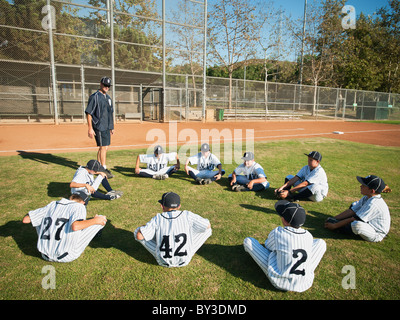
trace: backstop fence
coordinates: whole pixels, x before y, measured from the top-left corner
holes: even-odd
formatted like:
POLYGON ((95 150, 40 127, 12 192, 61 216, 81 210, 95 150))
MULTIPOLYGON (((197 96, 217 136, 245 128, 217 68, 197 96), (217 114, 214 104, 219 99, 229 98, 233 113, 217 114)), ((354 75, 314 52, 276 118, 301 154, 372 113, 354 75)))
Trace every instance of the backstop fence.
POLYGON ((206 58, 207 0, 151 0, 129 1, 101 0, 28 0, 12 4, 10 0, 0 0, 0 122, 86 122, 84 112, 89 96, 97 90, 102 76, 111 76, 113 86, 110 90, 114 103, 116 121, 218 121, 238 119, 364 119, 373 120, 400 119, 400 95, 396 94, 313 86, 233 79, 231 87, 228 79, 205 76, 206 58))

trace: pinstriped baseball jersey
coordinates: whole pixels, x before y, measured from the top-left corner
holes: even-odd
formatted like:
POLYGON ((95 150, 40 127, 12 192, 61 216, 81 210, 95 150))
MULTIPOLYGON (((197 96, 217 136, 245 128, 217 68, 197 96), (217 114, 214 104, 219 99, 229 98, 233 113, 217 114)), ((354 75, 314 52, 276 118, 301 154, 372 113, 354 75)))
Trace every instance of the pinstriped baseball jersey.
MULTIPOLYGON (((252 166, 248 167, 247 168, 244 164, 240 164, 234 171, 236 175, 238 175, 242 173, 245 175, 248 180, 252 180, 260 178, 267 178, 261 165, 255 162, 252 166)), ((267 181, 262 183, 265 187, 268 183, 267 181)))
POLYGON ((376 232, 376 237, 374 241, 380 241, 386 236, 390 229, 391 219, 389 209, 386 203, 380 194, 369 198, 365 196, 358 201, 354 202, 350 207, 362 221, 369 224, 376 232))
MULTIPOLYGON (((271 252, 268 258, 268 276, 273 285, 280 289, 291 291, 296 291, 301 292, 306 290, 311 287, 314 277, 314 270, 316 266, 315 262, 320 260, 322 256, 321 252, 316 255, 313 248, 314 240, 310 232, 301 228, 298 229, 286 226, 287 227, 277 227, 270 233, 265 243, 265 247, 271 252), (316 256, 317 260, 313 260, 316 256)), ((319 238, 318 241, 324 241, 319 238)), ((323 249, 322 254, 326 251, 323 249)))
MULTIPOLYGON (((88 172, 85 167, 81 166, 76 170, 76 171, 73 177, 72 182, 87 184, 91 185, 95 190, 97 190, 102 182, 103 178, 100 174, 96 178, 96 180, 93 175, 88 172)), ((71 194, 75 193, 77 191, 83 191, 90 196, 90 192, 85 188, 87 187, 81 187, 79 188, 71 188, 71 194)))
POLYGON ((211 171, 221 163, 220 161, 214 154, 210 153, 207 157, 203 157, 201 152, 193 156, 189 157, 189 160, 192 165, 197 164, 197 170, 200 171, 205 170, 209 170, 211 171))
POLYGON ((192 212, 186 210, 182 211, 176 210, 160 213, 154 217, 144 226, 139 228, 146 242, 151 241, 154 237, 156 242, 155 255, 157 262, 161 265, 172 267, 184 266, 188 264, 195 253, 195 248, 199 248, 195 242, 196 234, 206 232, 209 225, 209 220, 202 217, 192 212))
POLYGON ((74 221, 86 219, 86 209, 84 205, 68 199, 60 199, 62 200, 52 202, 46 206, 29 212, 32 225, 37 228, 38 236, 37 248, 49 261, 68 262, 74 260, 79 257, 80 253, 77 255, 74 248, 79 247, 81 231, 72 231, 71 225, 74 221))
POLYGON ((157 172, 165 168, 168 164, 168 162, 173 161, 176 159, 176 152, 173 152, 169 153, 162 153, 159 158, 153 154, 143 154, 139 155, 139 158, 140 162, 148 164, 147 165, 147 169, 149 169, 155 172, 157 172))
POLYGON ((312 184, 312 189, 315 189, 315 186, 319 188, 323 197, 326 197, 328 193, 328 189, 329 189, 327 176, 325 170, 319 164, 316 168, 311 171, 308 165, 307 165, 300 169, 300 171, 295 175, 300 178, 299 184, 301 182, 308 181, 311 186, 312 184))

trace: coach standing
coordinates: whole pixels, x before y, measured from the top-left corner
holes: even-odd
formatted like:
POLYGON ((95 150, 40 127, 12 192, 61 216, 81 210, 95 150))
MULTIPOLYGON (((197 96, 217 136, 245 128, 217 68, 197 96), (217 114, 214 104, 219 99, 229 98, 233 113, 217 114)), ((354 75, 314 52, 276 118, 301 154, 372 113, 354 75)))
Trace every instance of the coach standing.
POLYGON ((111 142, 111 136, 114 132, 113 105, 111 98, 107 93, 109 91, 111 84, 111 79, 107 77, 102 77, 100 83, 100 89, 98 90, 89 97, 88 104, 85 111, 87 115, 88 127, 88 135, 91 139, 94 137, 99 148, 97 156, 97 159, 103 167, 107 169, 108 178, 113 177, 106 166, 106 156, 108 148, 111 142))

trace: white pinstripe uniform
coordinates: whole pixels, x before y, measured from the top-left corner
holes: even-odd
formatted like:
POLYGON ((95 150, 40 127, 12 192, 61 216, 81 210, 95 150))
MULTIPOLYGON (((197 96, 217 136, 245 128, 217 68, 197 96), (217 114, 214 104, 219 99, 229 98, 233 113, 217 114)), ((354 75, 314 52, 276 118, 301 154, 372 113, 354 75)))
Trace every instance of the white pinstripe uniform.
POLYGON ((180 267, 185 266, 189 263, 196 252, 212 234, 211 228, 208 228, 209 224, 209 220, 191 212, 186 210, 182 211, 178 210, 171 211, 160 213, 154 217, 144 226, 137 228, 134 233, 135 239, 138 231, 142 233, 144 240, 138 240, 155 258, 159 265, 167 267, 180 267))
MULTIPOLYGON (((319 202, 323 200, 327 196, 329 188, 327 176, 325 171, 320 164, 311 171, 308 165, 302 167, 296 175, 300 179, 293 185, 296 186, 304 181, 308 181, 309 185, 298 191, 300 192, 307 188, 311 191, 313 195, 310 198, 311 201, 319 202)), ((294 177, 292 175, 285 177, 289 180, 294 177)))
POLYGON ((147 165, 147 169, 141 169, 141 172, 143 172, 147 173, 151 175, 156 175, 154 174, 161 175, 166 174, 169 170, 173 168, 175 166, 168 166, 169 161, 174 161, 176 158, 177 153, 176 152, 173 152, 169 153, 162 153, 158 159, 157 156, 153 154, 143 154, 139 155, 139 158, 140 162, 148 164, 147 165))
MULTIPOLYGON (((256 162, 254 162, 250 167, 246 167, 243 163, 238 166, 234 171, 238 178, 240 174, 244 174, 242 175, 247 179, 246 183, 250 182, 252 180, 260 178, 267 178, 264 172, 264 170, 262 166, 256 162)), ((266 181, 261 183, 264 187, 266 190, 269 186, 269 181, 266 181)), ((231 175, 230 173, 229 178, 232 177, 232 173, 231 175)))
POLYGON ((196 175, 196 177, 204 179, 210 179, 214 177, 218 171, 214 170, 219 164, 221 164, 220 160, 215 155, 210 152, 205 158, 200 151, 199 153, 193 156, 189 157, 189 161, 191 165, 197 165, 196 169, 189 167, 187 168, 191 171, 196 175))
POLYGON ((310 232, 301 228, 285 227, 279 226, 270 233, 265 243, 265 247, 259 243, 256 239, 249 237, 244 240, 244 248, 250 255, 264 272, 275 287, 281 290, 303 292, 311 287, 314 279, 314 272, 326 250, 326 244, 324 240, 320 239, 314 239, 310 232))
POLYGON ((32 224, 36 228, 38 235, 37 249, 45 260, 57 262, 71 262, 79 257, 93 238, 103 227, 102 225, 94 225, 82 230, 76 231, 72 231, 71 227, 73 222, 86 219, 86 208, 83 204, 63 198, 62 200, 52 202, 45 207, 33 210, 28 213, 32 224))
MULTIPOLYGON (((87 169, 83 166, 80 166, 76 171, 73 177, 72 182, 88 184, 91 185, 97 192, 97 190, 102 182, 103 178, 103 176, 99 174, 95 179, 94 175, 90 174, 87 169)), ((91 195, 89 191, 84 187, 81 187, 77 188, 71 188, 71 194, 75 193, 77 191, 83 191, 89 196, 91 195)))
POLYGON ((380 242, 388 234, 390 227, 391 221, 389 209, 382 196, 379 194, 369 198, 365 196, 358 201, 354 202, 350 207, 362 221, 353 221, 351 224, 352 231, 363 238, 364 240, 372 242, 380 242))

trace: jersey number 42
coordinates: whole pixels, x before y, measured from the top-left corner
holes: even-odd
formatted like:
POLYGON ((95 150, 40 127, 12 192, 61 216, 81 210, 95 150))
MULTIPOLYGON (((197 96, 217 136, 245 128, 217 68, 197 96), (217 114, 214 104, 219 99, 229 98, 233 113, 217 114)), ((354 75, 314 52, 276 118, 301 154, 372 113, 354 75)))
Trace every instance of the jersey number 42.
MULTIPOLYGON (((187 251, 182 251, 182 250, 185 245, 187 241, 187 235, 184 233, 183 233, 176 235, 174 238, 175 243, 180 243, 179 245, 173 254, 175 256, 185 256, 187 255, 187 251)), ((164 235, 162 241, 160 245, 159 251, 165 253, 163 257, 164 258, 172 258, 171 254, 173 250, 170 245, 170 236, 168 235, 164 235)))

